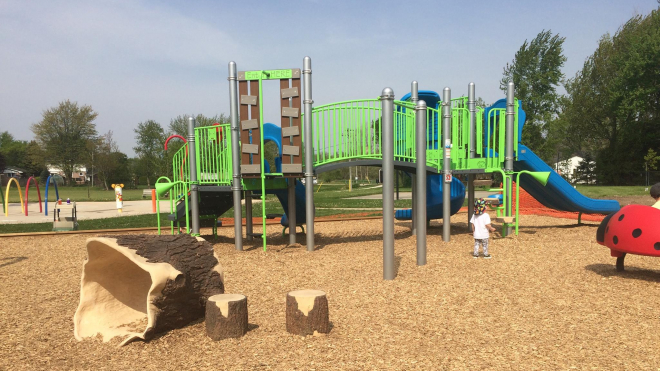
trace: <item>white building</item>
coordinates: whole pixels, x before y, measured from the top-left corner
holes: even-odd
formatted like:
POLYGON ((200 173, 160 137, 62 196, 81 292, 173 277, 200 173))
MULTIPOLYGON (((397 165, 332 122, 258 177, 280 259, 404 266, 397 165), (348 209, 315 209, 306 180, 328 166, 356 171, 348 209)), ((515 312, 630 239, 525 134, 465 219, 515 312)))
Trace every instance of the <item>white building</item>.
POLYGON ((584 158, 577 156, 575 156, 568 159, 553 164, 552 167, 558 174, 563 176, 569 179, 569 181, 573 182, 577 181, 578 174, 577 173, 577 169, 584 158))
MULTIPOLYGON (((84 184, 86 180, 89 180, 87 176, 87 170, 85 166, 79 165, 75 165, 73 173, 71 175, 71 180, 76 182, 76 184, 84 184)), ((57 174, 63 177, 65 175, 62 169, 59 168, 52 165, 47 165, 48 171, 52 174, 57 174)))

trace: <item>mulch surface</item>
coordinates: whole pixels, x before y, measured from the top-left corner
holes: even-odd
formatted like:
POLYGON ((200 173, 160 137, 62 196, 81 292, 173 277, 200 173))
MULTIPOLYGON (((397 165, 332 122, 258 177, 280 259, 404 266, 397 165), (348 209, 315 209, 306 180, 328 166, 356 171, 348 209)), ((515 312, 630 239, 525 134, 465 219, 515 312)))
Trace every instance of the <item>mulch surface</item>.
POLYGON ((243 338, 215 342, 206 337, 203 321, 160 335, 148 342, 135 342, 121 348, 92 339, 79 342, 74 339, 72 318, 78 304, 82 264, 86 256, 85 241, 90 235, 15 237, 0 240, 0 370, 229 370, 276 369, 280 370, 449 369, 557 370, 561 369, 656 370, 660 365, 660 272, 657 258, 628 255, 625 272, 616 273, 609 250, 595 243, 596 222, 577 226, 573 220, 522 215, 520 235, 502 239, 497 232, 491 239, 491 260, 471 258, 472 238, 468 232, 465 212, 453 217, 451 243, 441 242, 442 225, 434 220, 428 233, 428 265, 416 267, 415 240, 409 231, 410 223, 397 222, 395 235, 397 278, 391 282, 382 280, 382 220, 372 220, 319 223, 315 225, 317 252, 307 253, 303 235, 299 235, 300 247, 287 247, 279 226, 268 226, 269 250, 263 253, 260 243, 246 244, 246 252, 234 251, 231 228, 222 228, 214 245, 224 268, 226 292, 247 295, 250 330, 243 338), (328 335, 301 337, 285 332, 286 293, 297 289, 318 289, 327 292, 332 330, 328 335))

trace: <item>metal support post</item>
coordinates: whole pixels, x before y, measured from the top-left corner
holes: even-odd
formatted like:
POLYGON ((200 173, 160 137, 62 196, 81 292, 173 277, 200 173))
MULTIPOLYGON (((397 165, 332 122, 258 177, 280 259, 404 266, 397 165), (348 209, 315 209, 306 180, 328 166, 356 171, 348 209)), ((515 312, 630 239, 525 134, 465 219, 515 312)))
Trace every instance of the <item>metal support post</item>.
POLYGON ((382 115, 381 119, 382 127, 382 152, 383 188, 382 192, 383 204, 383 276, 385 280, 392 280, 395 278, 394 247, 394 203, 393 194, 395 172, 394 167, 394 94, 392 88, 384 88, 381 97, 381 105, 382 115))
POLYGON ((452 118, 451 113, 451 89, 447 87, 443 89, 442 112, 443 127, 442 131, 444 152, 443 157, 443 177, 444 175, 443 184, 443 241, 448 242, 450 241, 450 231, 451 215, 450 202, 451 182, 448 182, 448 177, 451 177, 451 160, 450 156, 451 146, 451 122, 452 118))
POLYGON ((419 221, 416 232, 417 244, 417 265, 426 265, 426 250, 427 246, 426 235, 426 223, 423 222, 426 220, 426 121, 427 107, 425 101, 419 100, 416 105, 416 150, 417 154, 416 173, 417 201, 419 202, 415 211, 416 213, 415 218, 419 221))
MULTIPOLYGON (((514 153, 514 127, 515 113, 514 90, 514 82, 509 82, 507 86, 506 106, 505 139, 505 174, 510 175, 513 171, 514 153)), ((507 193, 507 202, 505 206, 505 216, 512 217, 512 176, 507 176, 505 190, 507 193)), ((511 233, 511 226, 507 226, 506 231, 507 236, 511 233)))
POLYGON ((304 98, 303 102, 304 108, 303 128, 304 136, 305 164, 305 170, 306 206, 306 223, 307 229, 306 242, 308 251, 314 251, 314 205, 313 200, 314 196, 313 181, 313 147, 312 124, 312 78, 311 57, 305 57, 303 61, 303 72, 304 98))
POLYGON ((188 134, 187 138, 190 178, 190 182, 191 186, 190 190, 191 220, 191 235, 199 235, 200 231, 199 208, 199 197, 198 193, 196 153, 194 127, 195 129, 195 119, 192 117, 188 117, 188 134))
POLYGON ((297 243, 296 238, 296 203, 295 184, 296 178, 287 178, 288 186, 288 204, 289 238, 289 245, 293 245, 297 243))
MULTIPOLYGON (((412 232, 413 235, 416 234, 416 210, 417 206, 416 187, 416 178, 412 178, 411 183, 412 188, 411 189, 412 194, 411 207, 412 232)), ((416 105, 419 100, 418 89, 418 81, 412 81, 411 86, 411 102, 416 105)))
POLYGON ((237 77, 237 70, 236 63, 232 61, 229 64, 229 77, 230 115, 231 125, 232 167, 233 172, 232 181, 232 185, 234 212, 235 246, 235 250, 243 251, 242 230, 241 183, 240 166, 240 158, 241 154, 239 140, 239 134, 238 100, 237 77))
MULTIPOLYGON (((471 82, 468 86, 468 97, 469 123, 469 130, 470 134, 469 141, 469 158, 472 159, 476 157, 476 117, 475 84, 471 82)), ((473 207, 475 199, 475 190, 474 186, 475 174, 468 174, 468 229, 470 229, 470 222, 474 211, 473 207)))
POLYGON ((252 191, 245 191, 245 195, 246 217, 246 237, 248 241, 253 241, 253 221, 252 198, 252 191))

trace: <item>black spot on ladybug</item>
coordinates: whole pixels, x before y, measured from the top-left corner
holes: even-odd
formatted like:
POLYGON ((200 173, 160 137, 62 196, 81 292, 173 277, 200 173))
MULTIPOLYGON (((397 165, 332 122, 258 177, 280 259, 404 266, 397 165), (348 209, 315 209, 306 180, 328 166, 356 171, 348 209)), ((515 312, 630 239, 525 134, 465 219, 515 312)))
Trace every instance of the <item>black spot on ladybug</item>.
POLYGON ((623 214, 621 214, 618 219, 618 221, 622 221, 623 220, 625 215, 623 214))
POLYGON ((615 245, 618 244, 618 238, 617 236, 613 236, 613 241, 615 245))
POLYGON ((634 238, 638 238, 642 233, 642 230, 638 228, 634 230, 633 229, 632 235, 634 238))
POLYGON ((656 242, 654 245, 654 249, 656 250, 660 250, 660 242, 656 242))

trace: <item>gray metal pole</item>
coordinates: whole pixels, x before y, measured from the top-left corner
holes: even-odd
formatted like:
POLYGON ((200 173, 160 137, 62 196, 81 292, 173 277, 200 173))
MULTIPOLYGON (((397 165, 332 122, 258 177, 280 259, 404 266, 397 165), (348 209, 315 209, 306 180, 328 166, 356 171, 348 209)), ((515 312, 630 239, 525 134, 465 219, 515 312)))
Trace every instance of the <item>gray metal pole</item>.
POLYGON ((234 212, 235 246, 236 250, 243 251, 242 230, 241 183, 240 166, 240 156, 239 133, 238 100, 237 77, 237 70, 236 63, 232 61, 229 64, 229 85, 230 107, 231 131, 232 161, 233 176, 232 185, 234 212))
POLYGON ((305 157, 305 170, 306 206, 306 223, 307 229, 306 242, 308 251, 314 251, 314 204, 313 199, 314 195, 313 188, 313 156, 312 115, 312 77, 311 58, 307 56, 303 61, 303 72, 304 98, 303 102, 304 106, 304 120, 303 124, 305 157))
POLYGON ((381 123, 382 131, 381 135, 382 141, 382 150, 383 190, 382 189, 383 207, 383 276, 385 280, 393 280, 395 276, 394 249, 394 201, 393 197, 394 185, 394 114, 394 91, 390 88, 384 88, 381 96, 382 114, 381 123))
POLYGON ((195 119, 192 117, 188 117, 188 134, 187 138, 190 178, 191 190, 190 188, 191 222, 191 235, 199 235, 200 231, 199 210, 199 200, 197 178, 195 142, 195 133, 194 135, 195 119))
MULTIPOLYGON (((417 203, 416 192, 416 177, 413 177, 411 181, 411 191, 412 195, 411 206, 412 234, 416 234, 416 210, 417 206, 416 201, 417 203)), ((419 100, 418 89, 418 81, 412 81, 411 86, 411 102, 416 105, 419 100)))
POLYGON ((442 113, 443 127, 442 131, 443 137, 443 147, 445 152, 443 155, 444 158, 443 165, 443 241, 448 242, 450 241, 450 227, 451 219, 450 215, 451 211, 450 206, 450 196, 451 182, 447 182, 447 178, 451 176, 451 160, 450 156, 451 144, 451 89, 447 87, 443 89, 442 113))
MULTIPOLYGON (((505 149, 505 173, 509 173, 513 172, 514 152, 514 127, 515 113, 514 90, 514 82, 509 82, 507 86, 506 106, 505 149)), ((507 195, 506 216, 512 216, 512 179, 510 176, 506 182, 507 186, 506 189, 507 195)), ((507 235, 511 233, 511 227, 508 227, 506 233, 507 235)))
POLYGON ((246 239, 249 241, 253 241, 253 221, 252 198, 252 191, 245 191, 245 195, 246 217, 246 239))
POLYGON ((293 245, 297 243, 296 238, 296 201, 295 186, 296 178, 288 178, 288 199, 289 239, 289 245, 293 245))
POLYGON ((419 203, 416 207, 416 213, 415 218, 420 221, 416 231, 417 241, 417 265, 426 265, 426 250, 427 246, 426 235, 426 142, 426 126, 427 108, 425 100, 419 100, 416 105, 416 149, 417 155, 416 172, 417 200, 419 203))
MULTIPOLYGON (((469 158, 472 159, 476 157, 476 117, 475 84, 471 82, 468 86, 468 95, 469 125, 470 134, 469 143, 469 158)), ((473 208, 475 197, 475 190, 474 186, 475 174, 468 174, 468 229, 470 229, 470 221, 472 217, 474 209, 473 208)))

